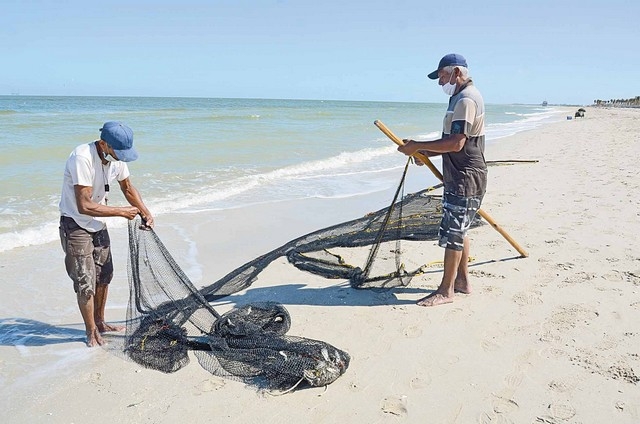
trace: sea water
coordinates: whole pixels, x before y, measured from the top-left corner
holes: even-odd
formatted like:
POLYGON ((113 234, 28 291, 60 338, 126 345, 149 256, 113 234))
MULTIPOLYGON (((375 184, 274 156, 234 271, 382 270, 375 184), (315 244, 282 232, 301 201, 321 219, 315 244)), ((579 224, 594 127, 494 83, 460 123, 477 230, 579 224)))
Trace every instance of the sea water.
MULTIPOLYGON (((295 199, 340 198, 392 190, 397 186, 406 158, 387 137, 372 124, 379 119, 399 137, 429 140, 440 136, 445 103, 416 103, 303 100, 193 98, 76 97, 0 96, 0 252, 26 246, 48 243, 58 238, 58 205, 65 162, 70 152, 78 145, 96 140, 103 122, 114 120, 121 121, 132 127, 139 159, 130 164, 131 178, 151 212, 158 218, 163 214, 227 209, 295 199)), ((531 105, 490 105, 486 105, 487 144, 507 136, 564 118, 561 109, 531 105)), ((126 204, 117 187, 110 196, 111 205, 126 204)), ((415 191, 438 181, 422 179, 408 190, 415 191)), ((124 220, 116 220, 113 225, 125 225, 124 220)))

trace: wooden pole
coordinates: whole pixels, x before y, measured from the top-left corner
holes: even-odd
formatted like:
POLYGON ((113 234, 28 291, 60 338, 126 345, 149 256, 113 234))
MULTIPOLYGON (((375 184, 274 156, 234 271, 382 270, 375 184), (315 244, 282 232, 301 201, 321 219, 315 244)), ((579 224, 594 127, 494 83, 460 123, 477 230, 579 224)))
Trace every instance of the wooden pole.
MULTIPOLYGON (((484 219, 497 231, 520 253, 522 257, 528 257, 528 253, 499 225, 483 210, 479 208, 478 214, 484 219)), ((412 155, 424 163, 440 181, 443 181, 443 175, 433 164, 427 156, 421 153, 417 152, 412 155)), ((404 145, 404 142, 394 134, 380 121, 376 120, 374 124, 395 143, 400 146, 404 145)))

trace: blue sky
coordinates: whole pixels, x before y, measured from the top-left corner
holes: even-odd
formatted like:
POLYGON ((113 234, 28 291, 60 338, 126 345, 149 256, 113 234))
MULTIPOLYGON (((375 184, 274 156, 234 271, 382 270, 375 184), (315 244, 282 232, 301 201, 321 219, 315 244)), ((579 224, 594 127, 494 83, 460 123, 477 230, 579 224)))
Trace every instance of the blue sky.
POLYGON ((427 0, 357 1, 288 0, 160 1, 51 1, 2 0, 0 7, 0 94, 222 97, 443 102, 445 94, 425 75, 436 67, 440 57, 452 51, 466 56, 472 77, 488 103, 540 103, 591 104, 594 99, 628 98, 640 95, 640 44, 640 2, 629 0, 431 1, 427 0))

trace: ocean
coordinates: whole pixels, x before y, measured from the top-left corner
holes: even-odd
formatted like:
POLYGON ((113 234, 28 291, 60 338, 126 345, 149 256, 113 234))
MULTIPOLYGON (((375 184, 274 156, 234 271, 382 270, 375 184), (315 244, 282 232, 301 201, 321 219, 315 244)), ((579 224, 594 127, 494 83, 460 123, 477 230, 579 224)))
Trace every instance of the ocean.
MULTIPOLYGON (((22 247, 44 244, 58 239, 58 205, 65 160, 77 145, 97 140, 102 123, 113 120, 121 121, 133 128, 135 145, 141 157, 130 165, 131 178, 158 223, 163 214, 221 210, 291 200, 317 198, 342 198, 395 190, 407 159, 389 139, 372 124, 379 119, 401 138, 434 139, 440 134, 446 103, 416 103, 302 100, 192 98, 0 96, 0 252, 22 247)), ((488 105, 485 119, 488 146, 509 135, 563 119, 562 109, 532 105, 488 105)), ((408 180, 407 190, 416 191, 438 181, 423 176, 408 180)), ((111 190, 110 205, 124 204, 124 198, 118 190, 111 190)), ((125 226, 125 221, 113 219, 109 226, 125 226)))

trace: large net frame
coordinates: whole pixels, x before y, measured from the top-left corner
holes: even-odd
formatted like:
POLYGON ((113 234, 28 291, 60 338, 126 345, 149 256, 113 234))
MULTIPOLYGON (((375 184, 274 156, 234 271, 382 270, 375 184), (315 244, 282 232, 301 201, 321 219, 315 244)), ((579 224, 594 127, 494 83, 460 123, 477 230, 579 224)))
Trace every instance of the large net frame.
MULTIPOLYGON (((353 288, 390 288, 408 285, 413 277, 424 272, 426 264, 422 264, 413 270, 407 270, 403 261, 401 240, 420 241, 437 240, 440 222, 442 217, 442 204, 441 195, 432 194, 435 190, 441 188, 444 184, 439 184, 411 194, 404 196, 404 183, 410 161, 407 161, 402 177, 389 206, 356 219, 319 230, 300 237, 251 261, 232 271, 222 278, 200 290, 207 300, 214 301, 249 287, 266 267, 277 258, 285 256, 291 264, 298 268, 327 278, 348 280, 353 288), (328 251, 335 248, 349 248, 371 246, 366 263, 361 266, 346 263, 342 256, 328 251), (392 250, 395 267, 373 273, 374 266, 380 258, 380 248, 382 243, 394 242, 396 247, 392 250)), ((471 226, 481 225, 481 221, 477 218, 471 226)))
POLYGON ((290 390, 301 385, 324 386, 334 381, 346 371, 350 360, 349 354, 325 342, 287 334, 292 319, 284 306, 272 300, 241 305, 221 315, 209 303, 247 288, 256 280, 261 271, 277 258, 284 256, 297 268, 328 278, 348 279, 353 288, 385 288, 409 285, 412 277, 421 273, 423 269, 406 270, 401 257, 401 240, 436 240, 442 213, 440 196, 430 194, 438 186, 404 196, 404 182, 408 163, 390 206, 357 219, 323 229, 296 239, 236 269, 210 286, 198 290, 172 257, 154 230, 147 228, 139 218, 129 222, 129 256, 128 263, 130 294, 123 350, 127 357, 145 367, 168 373, 177 371, 189 363, 189 352, 193 353, 202 367, 215 375, 233 379, 264 389, 290 390), (372 246, 367 261, 362 267, 350 265, 328 249, 372 246), (394 241, 397 247, 393 250, 395 269, 371 275, 381 244, 394 241))

